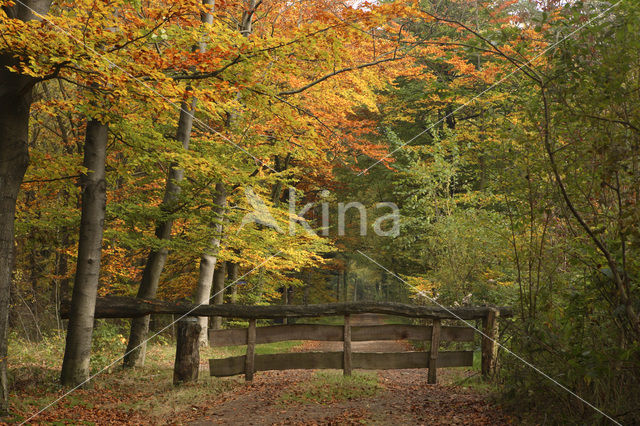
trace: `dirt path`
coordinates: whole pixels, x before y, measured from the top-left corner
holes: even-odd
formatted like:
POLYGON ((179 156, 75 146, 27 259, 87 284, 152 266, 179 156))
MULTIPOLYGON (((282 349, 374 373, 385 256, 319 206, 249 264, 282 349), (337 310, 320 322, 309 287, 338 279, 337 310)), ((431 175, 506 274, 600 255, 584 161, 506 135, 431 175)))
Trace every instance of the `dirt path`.
MULTIPOLYGON (((316 378, 314 371, 277 371, 257 373, 253 382, 237 390, 222 395, 217 404, 191 424, 196 425, 253 425, 384 424, 489 425, 510 424, 508 417, 488 401, 488 396, 483 392, 450 384, 453 380, 457 380, 465 374, 448 370, 439 370, 439 385, 427 385, 427 369, 411 369, 407 370, 389 370, 370 373, 377 374, 378 390, 374 395, 335 400, 306 402, 310 384, 316 378), (300 395, 303 402, 289 400, 291 395, 300 395)), ((408 343, 391 341, 373 341, 369 342, 353 342, 352 351, 367 352, 398 352, 410 349, 408 343)), ((342 342, 307 342, 298 350, 307 351, 342 351, 342 342)), ((354 316, 354 325, 369 325, 382 323, 382 319, 376 315, 354 316)))

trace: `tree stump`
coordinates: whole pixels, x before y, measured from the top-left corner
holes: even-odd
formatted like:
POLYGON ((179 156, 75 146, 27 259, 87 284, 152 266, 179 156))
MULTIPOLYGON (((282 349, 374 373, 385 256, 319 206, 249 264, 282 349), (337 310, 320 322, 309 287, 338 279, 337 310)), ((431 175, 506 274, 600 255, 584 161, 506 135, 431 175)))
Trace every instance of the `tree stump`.
POLYGON ((199 366, 200 362, 199 351, 199 337, 201 328, 196 317, 187 317, 178 321, 177 326, 177 342, 176 355, 174 369, 173 384, 177 385, 181 383, 197 381, 199 373, 199 366))

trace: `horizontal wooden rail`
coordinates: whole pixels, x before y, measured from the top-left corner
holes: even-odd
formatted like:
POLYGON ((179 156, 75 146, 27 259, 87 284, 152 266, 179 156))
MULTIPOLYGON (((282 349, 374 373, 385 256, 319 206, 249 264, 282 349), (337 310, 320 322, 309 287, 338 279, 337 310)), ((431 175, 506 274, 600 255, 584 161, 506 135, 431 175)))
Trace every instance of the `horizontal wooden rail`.
MULTIPOLYGON (((306 305, 286 305, 248 306, 231 304, 219 305, 207 305, 197 306, 156 300, 127 297, 105 297, 97 299, 94 318, 133 318, 153 314, 168 314, 198 316, 218 316, 228 318, 261 319, 330 316, 371 313, 418 318, 447 319, 462 319, 469 320, 485 318, 493 309, 499 312, 500 317, 509 317, 513 315, 512 309, 508 307, 459 307, 445 308, 433 306, 417 306, 397 303, 383 302, 361 302, 306 305)), ((61 313, 63 318, 68 318, 69 312, 69 302, 63 302, 61 313)))
MULTIPOLYGON (((298 369, 343 369, 344 363, 343 352, 304 352, 300 353, 287 353, 264 355, 255 355, 253 371, 283 370, 298 369)), ((352 369, 405 369, 429 367, 429 358, 425 352, 366 353, 358 352, 353 352, 351 356, 352 369)), ((210 375, 218 377, 245 374, 246 356, 238 356, 224 359, 210 359, 210 375)), ((473 365, 473 351, 445 351, 438 354, 437 363, 437 368, 450 367, 464 367, 473 365)))
MULTIPOLYGON (((344 327, 331 325, 297 324, 293 325, 256 327, 256 344, 260 344, 294 340, 331 341, 343 341, 344 335, 344 327)), ((389 325, 361 326, 351 326, 351 341, 394 340, 402 340, 431 341, 432 327, 427 326, 391 324, 389 325)), ((215 347, 247 345, 247 329, 241 328, 221 330, 209 330, 210 345, 215 347)), ((474 340, 474 330, 468 327, 457 327, 447 326, 441 328, 440 341, 468 342, 474 340)))

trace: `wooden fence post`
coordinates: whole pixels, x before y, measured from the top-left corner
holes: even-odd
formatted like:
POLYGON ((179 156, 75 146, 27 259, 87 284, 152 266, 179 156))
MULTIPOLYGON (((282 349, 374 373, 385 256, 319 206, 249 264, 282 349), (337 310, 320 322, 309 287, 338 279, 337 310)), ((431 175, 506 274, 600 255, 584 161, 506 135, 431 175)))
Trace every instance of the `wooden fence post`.
POLYGON ((350 315, 344 315, 344 334, 343 338, 344 344, 343 352, 344 350, 343 372, 344 376, 351 376, 352 372, 352 355, 351 340, 351 336, 350 315))
POLYGON ((199 338, 201 327, 195 317, 187 317, 178 321, 177 326, 177 342, 173 381, 174 386, 184 382, 188 382, 197 381, 199 373, 199 366, 200 362, 199 351, 199 338))
POLYGON ((494 370, 497 356, 497 352, 498 324, 497 319, 499 315, 499 311, 496 309, 491 309, 488 313, 486 317, 483 318, 483 331, 484 335, 482 336, 481 345, 482 356, 481 361, 481 371, 484 378, 488 378, 489 374, 494 370))
POLYGON ((440 342, 441 326, 441 319, 434 319, 432 328, 431 341, 429 361, 428 368, 428 384, 436 384, 437 380, 437 361, 440 342))
POLYGON ((254 367, 255 355, 256 333, 256 319, 249 319, 249 326, 247 330, 247 348, 245 362, 245 381, 252 381, 255 368, 254 367))

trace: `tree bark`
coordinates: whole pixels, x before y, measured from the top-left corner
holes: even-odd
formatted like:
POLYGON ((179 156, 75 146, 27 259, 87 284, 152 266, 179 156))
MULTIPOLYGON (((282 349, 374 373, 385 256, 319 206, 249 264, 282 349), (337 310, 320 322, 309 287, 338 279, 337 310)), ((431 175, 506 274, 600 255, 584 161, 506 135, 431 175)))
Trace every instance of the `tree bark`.
MULTIPOLYGON (((216 185, 216 194, 215 205, 221 219, 219 223, 215 225, 215 235, 208 252, 201 255, 200 272, 196 290, 196 303, 206 305, 210 303, 212 284, 214 288, 214 304, 223 304, 224 300, 224 284, 226 272, 223 263, 222 268, 216 268, 217 256, 221 242, 223 229, 222 219, 226 205, 226 193, 222 182, 216 185)), ((248 10, 244 11, 240 28, 240 32, 247 38, 251 32, 252 18, 256 8, 261 3, 252 0, 249 6, 248 10)), ((198 321, 201 326, 201 332, 199 340, 202 346, 208 346, 208 333, 209 317, 199 317, 198 321)), ((221 329, 222 318, 218 317, 213 317, 213 329, 221 329)), ((230 113, 227 119, 227 126, 232 127, 235 120, 236 113, 230 113)), ((205 50, 206 46, 201 43, 201 51, 205 50)))
MULTIPOLYGON (((215 280, 218 275, 217 260, 223 232, 224 212, 226 208, 226 192, 223 184, 219 182, 216 186, 216 196, 214 202, 214 209, 217 216, 217 221, 214 226, 214 236, 208 253, 204 253, 201 257, 199 276, 196 291, 195 304, 208 305, 210 301, 212 285, 216 286, 215 280)), ((199 317, 198 319, 201 329, 199 341, 201 346, 208 346, 208 333, 209 317, 199 317)), ((224 300, 214 296, 215 303, 221 304, 224 300)), ((223 263, 222 278, 222 289, 224 286, 224 265, 223 263)), ((219 291, 215 289, 215 294, 219 291)), ((218 319, 219 324, 222 319, 218 319)))
MULTIPOLYGON (((216 268, 213 279, 213 292, 214 294, 213 299, 214 305, 222 305, 224 302, 224 293, 226 270, 226 262, 220 262, 219 267, 216 268)), ((213 317, 213 322, 212 327, 215 331, 221 329, 222 323, 222 317, 218 316, 213 317)))
MULTIPOLYGON (((131 368, 144 365, 146 350, 146 337, 148 333, 150 317, 146 316, 132 320, 129 340, 124 359, 124 368, 131 368)), ((139 298, 154 298, 157 292, 159 281, 167 259, 168 250, 165 246, 157 250, 152 250, 148 256, 137 296, 139 298)), ((172 213, 180 193, 180 183, 184 177, 184 171, 174 164, 171 167, 167 178, 165 192, 161 206, 161 210, 168 215, 172 213)), ((186 102, 182 103, 176 138, 182 145, 183 149, 188 150, 193 122, 193 112, 197 101, 193 99, 190 106, 186 102)), ((166 241, 170 239, 173 223, 173 219, 167 219, 157 225, 155 235, 159 240, 166 241)))
MULTIPOLYGON (((129 339, 123 362, 124 368, 131 368, 144 365, 146 353, 146 339, 148 334, 150 317, 132 319, 129 339)), ((156 295, 161 275, 165 265, 168 254, 168 249, 164 247, 158 250, 152 250, 147 260, 138 292, 137 298, 152 298, 156 295)), ((167 179, 164 197, 161 206, 162 211, 169 214, 173 213, 180 190, 180 183, 184 177, 184 171, 173 164, 170 169, 167 179)), ((191 102, 183 101, 181 107, 176 136, 176 140, 180 142, 185 150, 189 149, 190 139, 197 99, 193 98, 191 102)), ((174 220, 168 219, 159 223, 156 228, 156 238, 165 241, 170 239, 174 220)), ((213 18, 210 13, 204 13, 201 19, 204 24, 211 24, 213 18)), ((206 44, 202 42, 193 48, 198 49, 203 53, 206 49, 206 44)), ((212 8, 215 0, 203 0, 203 4, 212 8)))
POLYGON ((177 385, 188 382, 194 382, 198 380, 200 363, 198 336, 201 334, 200 326, 195 318, 191 317, 187 317, 177 322, 177 340, 176 355, 174 365, 173 385, 177 385))
POLYGON ((4 82, 0 88, 2 92, 0 96, 0 140, 0 395, 0 414, 6 414, 8 410, 8 387, 6 371, 7 365, 7 346, 8 320, 14 251, 14 222, 17 196, 25 173, 29 163, 28 144, 28 124, 31 101, 31 87, 25 87, 25 80, 4 70, 8 59, 3 56, 0 59, 0 81, 4 82), (11 90, 11 86, 18 88, 17 92, 11 90))
POLYGON ((92 118, 87 124, 85 141, 84 166, 89 171, 80 178, 82 193, 82 210, 78 251, 77 267, 71 303, 64 358, 61 375, 61 383, 66 386, 77 386, 89 379, 91 346, 97 292, 99 283, 102 243, 106 203, 106 190, 105 171, 106 151, 108 136, 108 126, 92 118))
POLYGON ((343 295, 342 300, 344 303, 348 302, 348 271, 345 269, 342 274, 342 284, 343 286, 342 291, 343 295))
POLYGON ((305 305, 309 304, 309 295, 312 279, 312 274, 311 270, 308 270, 306 276, 306 280, 303 292, 303 305, 305 305))
MULTIPOLYGON (((16 202, 22 181, 29 164, 28 141, 29 118, 32 101, 32 89, 36 81, 33 77, 13 73, 8 70, 8 66, 16 65, 18 61, 13 51, 0 52, 0 416, 8 413, 7 344, 10 298, 14 252, 14 229, 16 202)), ((30 8, 44 15, 48 12, 52 0, 25 0, 20 4, 2 7, 8 18, 26 21, 37 19, 30 8)))
POLYGON ((230 298, 230 304, 237 304, 237 285, 236 281, 238 280, 239 271, 239 267, 237 263, 227 261, 228 278, 231 284, 230 291, 231 289, 230 298))

